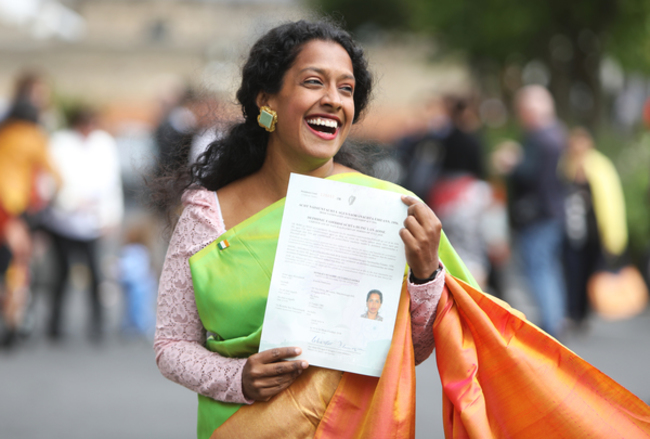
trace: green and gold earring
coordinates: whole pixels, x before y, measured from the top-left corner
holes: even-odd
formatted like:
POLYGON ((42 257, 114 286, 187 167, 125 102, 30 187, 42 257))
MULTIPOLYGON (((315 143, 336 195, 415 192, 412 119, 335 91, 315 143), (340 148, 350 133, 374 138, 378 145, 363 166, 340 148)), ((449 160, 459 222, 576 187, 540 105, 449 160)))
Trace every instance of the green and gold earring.
POLYGON ((275 126, 277 121, 277 113, 273 110, 266 106, 262 106, 260 109, 260 113, 258 116, 257 120, 260 126, 264 128, 269 132, 273 132, 275 130, 275 126))

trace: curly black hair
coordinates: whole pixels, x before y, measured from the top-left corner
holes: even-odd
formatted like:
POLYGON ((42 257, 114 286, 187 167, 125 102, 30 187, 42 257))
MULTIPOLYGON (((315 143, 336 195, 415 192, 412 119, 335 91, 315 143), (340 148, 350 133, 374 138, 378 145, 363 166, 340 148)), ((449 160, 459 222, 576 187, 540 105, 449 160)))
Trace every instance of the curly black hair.
MULTIPOLYGON (((373 80, 363 51, 346 31, 330 21, 309 22, 301 20, 284 24, 272 29, 260 38, 252 47, 242 71, 242 83, 235 96, 242 109, 243 121, 233 125, 224 137, 212 143, 191 168, 182 170, 177 169, 167 173, 167 181, 159 181, 158 186, 162 188, 163 198, 158 190, 159 198, 152 200, 155 204, 168 206, 187 188, 194 185, 200 185, 211 191, 216 191, 232 182, 252 174, 261 168, 265 159, 269 133, 258 125, 257 118, 259 111, 256 100, 261 91, 273 95, 281 90, 285 73, 293 64, 302 47, 312 40, 332 41, 341 45, 351 57, 356 86, 353 97, 355 108, 353 123, 357 122, 366 108, 371 96, 373 80)), ((364 166, 363 159, 344 147, 335 158, 336 161, 359 170, 364 166)))

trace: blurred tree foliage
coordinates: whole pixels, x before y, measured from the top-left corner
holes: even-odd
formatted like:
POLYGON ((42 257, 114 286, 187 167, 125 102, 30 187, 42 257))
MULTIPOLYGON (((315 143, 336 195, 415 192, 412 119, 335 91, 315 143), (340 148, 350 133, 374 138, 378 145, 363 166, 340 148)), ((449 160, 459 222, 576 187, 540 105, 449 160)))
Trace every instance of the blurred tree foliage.
POLYGON ((599 73, 600 62, 604 54, 612 54, 627 67, 650 72, 650 0, 557 0, 535 1, 509 0, 381 0, 370 2, 362 0, 308 0, 325 12, 342 16, 352 32, 363 33, 367 29, 405 30, 418 32, 433 37, 443 48, 465 52, 477 78, 500 77, 502 84, 501 93, 507 98, 520 84, 508 80, 508 67, 520 68, 526 63, 533 60, 543 61, 550 71, 550 88, 557 100, 559 112, 564 118, 594 126, 602 114, 602 100, 599 73))

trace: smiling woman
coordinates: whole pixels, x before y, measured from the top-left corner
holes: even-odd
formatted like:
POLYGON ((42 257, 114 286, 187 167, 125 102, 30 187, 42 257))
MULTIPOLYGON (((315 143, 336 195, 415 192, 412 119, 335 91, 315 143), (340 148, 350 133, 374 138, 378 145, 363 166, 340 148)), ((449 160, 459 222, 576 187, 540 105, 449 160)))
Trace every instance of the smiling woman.
MULTIPOLYGON (((477 285, 442 233, 440 222, 431 210, 400 187, 364 175, 339 159, 342 145, 367 104, 372 82, 362 51, 346 32, 331 24, 299 21, 274 28, 254 44, 242 72, 242 83, 237 95, 245 119, 207 149, 192 169, 181 169, 160 183, 182 188, 184 209, 172 236, 160 281, 155 347, 157 364, 164 375, 199 394, 198 431, 199 438, 413 438, 415 421, 415 364, 425 360, 433 350, 435 332, 439 369, 444 395, 443 415, 447 437, 515 438, 564 437, 647 437, 650 432, 650 408, 531 324, 517 312, 471 287, 477 285), (259 352, 261 331, 290 173, 297 173, 402 193, 408 213, 400 232, 410 273, 404 279, 391 346, 380 379, 314 367, 296 358, 302 347, 290 346, 259 352), (194 277, 191 269, 197 253, 211 255, 210 261, 194 277), (440 266, 439 253, 448 272, 440 266)), ((377 317, 382 296, 371 291, 367 297, 368 315, 377 317)))
MULTIPOLYGON (((259 352, 259 338, 290 173, 298 173, 384 189, 408 195, 405 189, 364 175, 339 154, 354 123, 358 121, 369 100, 372 81, 363 52, 345 31, 327 22, 310 23, 301 21, 274 28, 255 43, 243 68, 242 82, 236 96, 242 107, 243 121, 233 126, 225 137, 213 143, 191 169, 180 169, 161 181, 183 191, 184 210, 173 233, 160 282, 155 350, 158 366, 165 376, 199 393, 198 437, 320 437, 325 438, 380 437, 390 431, 392 437, 412 437, 414 424, 414 365, 426 359, 433 350, 432 325, 444 282, 438 257, 441 228, 439 220, 425 204, 407 195, 402 198, 410 208, 401 233, 412 277, 404 283, 395 340, 386 363, 393 366, 379 379, 311 367, 303 360, 290 360, 302 351, 298 346, 259 352), (209 279, 191 275, 192 256, 216 240, 218 264, 211 268, 209 279), (404 405, 400 411, 378 407, 391 401, 404 405)), ((368 300, 368 318, 380 320, 381 293, 375 290, 368 300)))
POLYGON ((349 132, 354 118, 354 94, 355 80, 351 58, 341 45, 332 41, 313 40, 304 44, 291 67, 285 73, 282 86, 278 93, 272 94, 263 91, 258 94, 257 101, 258 107, 267 106, 278 113, 276 129, 270 134, 264 166, 274 167, 287 165, 294 169, 304 168, 307 172, 326 166, 321 171, 330 174, 336 162, 331 161, 341 147, 349 132))

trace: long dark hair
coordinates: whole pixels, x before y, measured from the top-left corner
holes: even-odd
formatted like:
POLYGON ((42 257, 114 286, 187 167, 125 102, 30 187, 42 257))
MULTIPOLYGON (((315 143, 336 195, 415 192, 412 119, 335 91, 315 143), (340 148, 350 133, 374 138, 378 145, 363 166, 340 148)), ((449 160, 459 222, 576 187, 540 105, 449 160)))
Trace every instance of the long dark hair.
MULTIPOLYGON (((167 170, 161 178, 156 178, 151 202, 161 207, 173 207, 178 201, 182 192, 193 185, 199 185, 214 192, 234 181, 252 174, 261 168, 265 159, 269 133, 258 125, 257 118, 259 111, 256 100, 259 93, 275 94, 280 91, 286 71, 291 67, 304 44, 313 40, 332 41, 342 46, 351 58, 356 85, 353 98, 355 106, 353 124, 357 122, 366 108, 370 98, 373 80, 363 52, 348 33, 335 24, 328 21, 310 22, 301 20, 284 24, 274 28, 261 37, 252 47, 242 71, 242 83, 235 96, 242 109, 243 121, 232 125, 224 137, 212 143, 191 167, 167 170)), ((334 159, 338 162, 363 171, 364 162, 362 157, 350 151, 350 147, 344 146, 334 159)))

